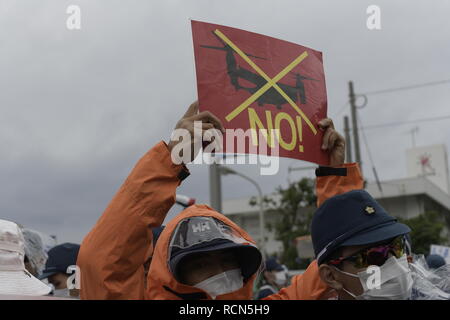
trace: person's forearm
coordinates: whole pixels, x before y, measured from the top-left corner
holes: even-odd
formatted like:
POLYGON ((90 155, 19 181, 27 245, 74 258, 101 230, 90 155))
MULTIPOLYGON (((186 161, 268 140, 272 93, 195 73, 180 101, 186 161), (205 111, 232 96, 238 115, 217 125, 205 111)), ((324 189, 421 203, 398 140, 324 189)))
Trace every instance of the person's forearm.
POLYGON ((162 141, 142 157, 112 200, 101 217, 82 243, 77 263, 81 272, 81 298, 86 299, 142 299, 144 295, 144 273, 143 266, 148 248, 153 238, 149 228, 161 225, 168 211, 174 203, 176 189, 180 182, 180 177, 187 176, 185 167, 172 164, 168 148, 162 141))
POLYGON ((320 279, 317 262, 314 260, 308 267, 303 274, 293 277, 291 285, 282 289, 278 293, 268 296, 263 300, 316 300, 327 299, 329 296, 328 292, 330 291, 326 284, 320 279))
POLYGON ((316 171, 316 184, 317 206, 318 207, 329 198, 349 191, 364 188, 364 183, 358 163, 347 163, 337 167, 319 167, 316 171))

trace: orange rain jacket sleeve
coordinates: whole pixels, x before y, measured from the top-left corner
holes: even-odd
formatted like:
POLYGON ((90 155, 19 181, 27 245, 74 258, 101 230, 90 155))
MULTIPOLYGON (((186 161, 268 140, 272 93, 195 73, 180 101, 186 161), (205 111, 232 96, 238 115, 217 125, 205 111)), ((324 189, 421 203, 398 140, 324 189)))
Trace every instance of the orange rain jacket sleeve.
MULTIPOLYGON (((77 263, 80 269, 81 279, 80 290, 82 299, 145 299, 144 278, 144 270, 143 265, 150 254, 149 249, 152 245, 152 234, 150 228, 161 225, 168 211, 175 201, 175 195, 176 189, 180 183, 189 173, 184 166, 173 164, 167 147, 164 142, 160 142, 145 155, 139 161, 93 228, 83 241, 79 253, 77 263)), ((308 268, 305 273, 294 278, 291 285, 278 293, 270 296, 266 299, 326 299, 328 288, 320 281, 317 264, 315 260, 308 268)), ((348 164, 345 176, 326 176, 318 177, 317 182, 318 206, 329 197, 354 189, 362 189, 362 181, 357 164, 348 164)))
MULTIPOLYGON (((317 205, 318 207, 329 198, 356 189, 363 189, 363 180, 357 163, 350 163, 338 168, 320 167, 316 172, 317 178, 316 185, 317 205)), ((282 289, 277 293, 267 297, 263 300, 319 300, 331 298, 333 294, 332 290, 320 279, 318 269, 317 261, 315 259, 308 267, 304 273, 293 278, 290 286, 282 289)))
POLYGON ((144 264, 149 255, 149 248, 152 248, 152 233, 150 228, 161 225, 165 218, 167 213, 175 201, 176 188, 189 173, 184 166, 172 164, 170 153, 165 143, 161 141, 141 158, 112 200, 94 227, 84 239, 79 252, 77 264, 80 269, 81 280, 80 289, 82 299, 144 299, 144 264))

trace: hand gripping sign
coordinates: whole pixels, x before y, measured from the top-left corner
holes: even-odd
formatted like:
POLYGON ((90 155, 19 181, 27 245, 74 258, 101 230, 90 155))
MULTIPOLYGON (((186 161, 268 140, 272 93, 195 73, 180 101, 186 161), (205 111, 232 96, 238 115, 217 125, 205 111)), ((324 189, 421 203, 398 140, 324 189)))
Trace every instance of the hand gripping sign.
POLYGON ((244 149, 237 150, 236 137, 230 138, 228 131, 223 143, 224 153, 260 153, 279 146, 279 156, 304 160, 324 165, 329 163, 327 152, 321 151, 322 132, 318 129, 317 122, 326 117, 327 103, 325 82, 321 52, 296 44, 262 35, 233 28, 196 21, 192 21, 192 28, 196 68, 199 107, 200 111, 208 110, 218 117, 226 128, 247 132, 244 149))

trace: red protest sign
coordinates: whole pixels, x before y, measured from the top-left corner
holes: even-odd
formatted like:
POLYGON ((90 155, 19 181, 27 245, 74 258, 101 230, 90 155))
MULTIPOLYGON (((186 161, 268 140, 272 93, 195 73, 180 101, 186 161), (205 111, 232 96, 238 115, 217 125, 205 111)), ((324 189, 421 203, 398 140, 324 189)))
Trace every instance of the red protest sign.
MULTIPOLYGON (((317 126, 318 121, 326 117, 327 109, 327 100, 322 58, 322 53, 300 45, 266 36, 229 27, 196 21, 192 21, 192 28, 196 69, 199 106, 201 111, 209 110, 220 119, 226 129, 280 130, 276 136, 279 146, 279 156, 304 160, 324 165, 329 163, 328 154, 320 149, 323 133, 317 126)), ((264 140, 252 135, 251 143, 255 145, 268 144, 270 148, 275 145, 270 135, 264 140)), ((247 145, 245 149, 245 153, 259 153, 247 145)), ((234 154, 237 150, 229 150, 224 141, 224 152, 234 154)))

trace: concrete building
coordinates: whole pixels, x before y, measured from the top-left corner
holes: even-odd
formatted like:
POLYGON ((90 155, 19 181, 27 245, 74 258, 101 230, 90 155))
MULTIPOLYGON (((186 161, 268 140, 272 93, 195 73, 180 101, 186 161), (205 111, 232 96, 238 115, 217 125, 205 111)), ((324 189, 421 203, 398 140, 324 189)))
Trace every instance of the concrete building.
MULTIPOLYGON (((448 227, 443 233, 448 237, 450 224, 450 196, 432 182, 426 177, 413 177, 382 182, 381 185, 382 192, 376 183, 368 183, 366 189, 388 212, 394 216, 407 219, 415 217, 427 211, 434 211, 439 213, 445 220, 448 227)), ((237 199, 227 200, 223 201, 223 213, 243 228, 257 241, 259 240, 259 225, 258 206, 250 206, 250 197, 237 199)), ((270 254, 281 251, 281 243, 275 240, 273 232, 266 230, 264 232, 266 239, 266 252, 270 254)), ((265 218, 266 222, 274 221, 276 214, 265 214, 265 218)))
MULTIPOLYGON (((259 243, 260 239, 259 218, 259 206, 250 206, 250 196, 245 198, 242 198, 223 201, 222 208, 223 215, 225 215, 249 233, 255 241, 259 243)), ((280 242, 276 241, 274 233, 264 229, 266 251, 268 254, 281 251, 282 246, 280 242)), ((264 218, 266 223, 274 222, 275 218, 274 214, 265 213, 264 218)))

